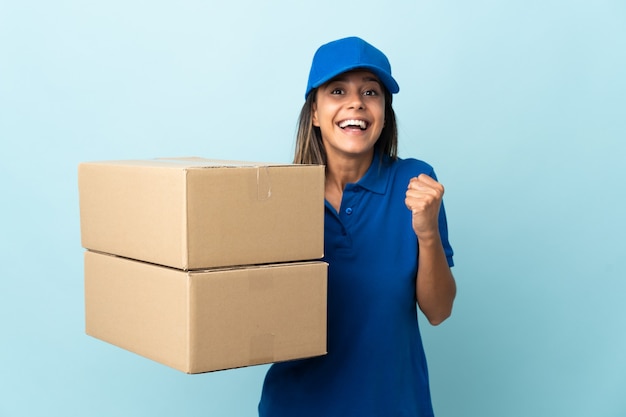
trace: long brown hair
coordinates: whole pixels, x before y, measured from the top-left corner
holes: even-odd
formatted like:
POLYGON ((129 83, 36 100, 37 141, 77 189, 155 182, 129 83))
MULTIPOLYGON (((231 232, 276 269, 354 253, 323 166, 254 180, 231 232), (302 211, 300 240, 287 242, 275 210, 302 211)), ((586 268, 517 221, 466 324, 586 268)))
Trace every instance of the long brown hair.
MULTIPOLYGON (((327 159, 319 127, 313 126, 312 115, 318 89, 316 88, 309 93, 299 115, 294 158, 293 164, 315 164, 326 165, 327 159)), ((379 154, 381 159, 386 155, 392 160, 397 159, 398 134, 395 113, 392 106, 392 95, 385 87, 385 122, 380 136, 375 145, 375 149, 379 154)))

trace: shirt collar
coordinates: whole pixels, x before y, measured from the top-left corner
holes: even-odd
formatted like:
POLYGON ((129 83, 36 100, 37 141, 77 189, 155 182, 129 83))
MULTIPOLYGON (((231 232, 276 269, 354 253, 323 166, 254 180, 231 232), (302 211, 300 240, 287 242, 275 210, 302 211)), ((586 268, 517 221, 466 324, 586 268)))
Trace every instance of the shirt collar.
POLYGON ((381 155, 377 152, 375 152, 370 166, 365 174, 365 175, 355 184, 377 194, 384 194, 386 190, 389 178, 388 171, 390 168, 391 162, 388 156, 383 156, 381 162, 381 155))

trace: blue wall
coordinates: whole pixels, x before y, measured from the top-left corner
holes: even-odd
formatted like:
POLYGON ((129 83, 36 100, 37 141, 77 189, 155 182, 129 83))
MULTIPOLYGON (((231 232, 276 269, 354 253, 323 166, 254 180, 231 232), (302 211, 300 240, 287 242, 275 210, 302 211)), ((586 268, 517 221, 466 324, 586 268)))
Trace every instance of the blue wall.
POLYGON ((94 2, 25 0, 0 2, 0 115, 2 215, 0 247, 0 416, 254 416, 266 366, 189 376, 84 335, 82 253, 80 245, 76 168, 80 161, 194 155, 214 158, 290 162, 295 128, 312 54, 321 43, 347 35, 360 35, 387 52, 402 90, 394 102, 400 125, 401 155, 423 158, 434 165, 444 186, 459 289, 453 318, 433 329, 420 318, 431 371, 433 398, 438 417, 617 417, 626 415, 626 282, 621 262, 625 247, 626 72, 626 3, 616 0, 470 1, 373 1, 261 2, 159 1, 117 0, 94 2))

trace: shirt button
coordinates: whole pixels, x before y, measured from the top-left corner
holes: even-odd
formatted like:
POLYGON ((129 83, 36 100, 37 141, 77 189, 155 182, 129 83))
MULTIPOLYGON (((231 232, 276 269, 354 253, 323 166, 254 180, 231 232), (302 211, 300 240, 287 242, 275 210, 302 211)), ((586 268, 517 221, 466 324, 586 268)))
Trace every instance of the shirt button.
POLYGON ((345 213, 348 215, 351 215, 353 211, 353 209, 349 207, 345 209, 345 213))

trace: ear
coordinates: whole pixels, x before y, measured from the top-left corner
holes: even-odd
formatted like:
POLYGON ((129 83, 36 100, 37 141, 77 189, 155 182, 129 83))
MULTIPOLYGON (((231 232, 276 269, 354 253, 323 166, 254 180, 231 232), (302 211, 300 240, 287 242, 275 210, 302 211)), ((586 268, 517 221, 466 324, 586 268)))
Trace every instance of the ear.
POLYGON ((321 127, 320 126, 317 114, 317 103, 315 102, 313 103, 312 104, 312 111, 311 109, 312 122, 313 126, 317 127, 321 127))

